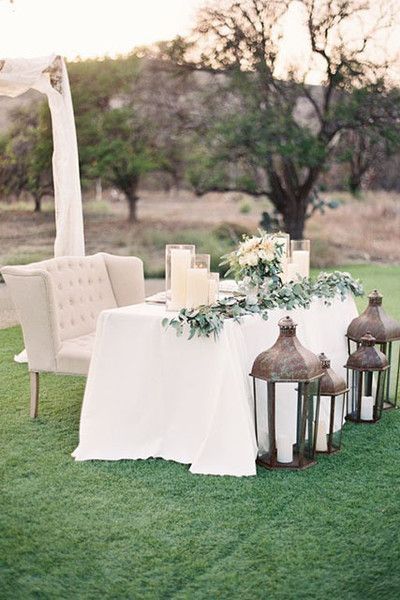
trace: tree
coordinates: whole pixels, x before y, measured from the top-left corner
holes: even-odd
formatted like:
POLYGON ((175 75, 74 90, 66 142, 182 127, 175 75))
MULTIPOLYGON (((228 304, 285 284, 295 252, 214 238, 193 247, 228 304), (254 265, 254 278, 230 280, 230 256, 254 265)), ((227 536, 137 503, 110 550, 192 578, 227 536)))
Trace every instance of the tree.
POLYGON ((172 50, 169 42, 160 42, 156 48, 143 49, 142 64, 139 75, 135 80, 133 92, 137 118, 151 124, 151 142, 162 158, 162 168, 164 176, 164 189, 179 188, 184 180, 188 165, 188 161, 194 142, 194 135, 199 128, 203 117, 201 113, 210 111, 199 111, 203 90, 198 76, 202 74, 175 68, 177 66, 170 60, 161 60, 160 57, 170 57, 172 50))
POLYGON ((368 175, 372 176, 383 168, 388 159, 397 153, 400 148, 400 130, 397 122, 398 116, 398 105, 400 101, 399 90, 395 89, 382 96, 371 96, 363 100, 361 104, 378 101, 380 106, 371 111, 377 116, 379 109, 384 116, 381 122, 377 119, 360 127, 357 122, 359 113, 356 102, 352 110, 354 118, 353 125, 342 132, 335 154, 338 161, 347 164, 349 173, 347 183, 350 191, 355 197, 359 194, 363 182, 368 175), (392 118, 386 118, 392 113, 392 118))
POLYGON ((282 218, 286 230, 295 238, 302 238, 305 221, 320 204, 315 190, 319 177, 328 164, 343 132, 362 131, 367 125, 384 137, 391 128, 399 128, 399 95, 393 95, 394 102, 385 102, 392 92, 386 81, 387 62, 371 60, 376 31, 390 24, 390 14, 374 14, 372 1, 355 0, 230 0, 223 4, 219 2, 201 11, 196 31, 199 52, 186 47, 177 61, 182 67, 206 71, 219 76, 221 90, 218 97, 221 107, 219 122, 209 128, 210 163, 216 160, 226 169, 218 185, 204 185, 204 189, 238 189, 267 195, 282 218), (301 64, 282 67, 282 48, 283 23, 294 6, 301 10, 297 16, 302 25, 299 42, 309 49, 308 57, 301 64), (236 163, 243 187, 226 177, 231 162, 236 163), (309 86, 308 75, 316 70, 319 74, 321 86, 309 86))
POLYGON ((53 193, 52 167, 52 155, 53 149, 52 134, 49 111, 47 105, 43 103, 38 109, 20 109, 14 112, 12 116, 13 125, 3 140, 0 162, 0 186, 4 194, 18 196, 24 191, 30 192, 34 200, 34 210, 38 213, 41 209, 41 203, 43 196, 53 193))
POLYGON ((84 183, 99 178, 119 189, 125 195, 128 205, 130 222, 136 222, 137 216, 138 188, 141 176, 164 166, 163 156, 158 147, 151 122, 140 113, 135 95, 135 87, 141 67, 139 59, 134 53, 125 58, 97 60, 72 63, 69 67, 72 93, 74 103, 82 178, 84 183))
POLYGON ((141 176, 162 167, 162 158, 151 144, 149 133, 151 131, 150 124, 135 118, 135 113, 132 107, 128 106, 108 111, 102 115, 101 124, 101 140, 94 150, 94 172, 98 175, 102 174, 105 179, 125 194, 129 209, 129 221, 132 223, 137 221, 138 188, 141 176))

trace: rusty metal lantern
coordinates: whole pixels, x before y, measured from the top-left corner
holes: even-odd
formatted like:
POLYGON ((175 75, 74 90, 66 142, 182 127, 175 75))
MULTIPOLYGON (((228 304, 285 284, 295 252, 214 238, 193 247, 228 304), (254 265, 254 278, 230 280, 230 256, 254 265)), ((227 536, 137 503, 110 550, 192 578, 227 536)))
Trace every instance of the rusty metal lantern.
POLYGON ((368 331, 364 336, 361 337, 360 344, 354 353, 350 355, 345 366, 351 376, 350 407, 350 412, 345 419, 359 423, 374 423, 380 419, 382 413, 386 387, 386 375, 389 368, 387 357, 379 350, 375 348, 376 340, 368 331))
POLYGON ((266 397, 268 441, 266 450, 258 456, 257 463, 265 468, 274 469, 278 468, 303 469, 316 463, 315 457, 320 401, 320 380, 323 374, 321 363, 317 356, 302 346, 296 335, 296 325, 291 318, 287 316, 279 321, 279 337, 271 348, 261 353, 255 360, 250 374, 253 379, 256 437, 257 439, 257 379, 266 383, 266 397), (279 402, 279 388, 282 384, 294 384, 289 386, 289 399, 296 408, 296 433, 293 439, 276 430, 276 409, 279 402))
POLYGON ((365 311, 351 322, 347 330, 348 346, 349 355, 351 354, 352 348, 352 342, 359 346, 362 336, 368 331, 376 339, 376 343, 379 344, 381 352, 385 354, 388 360, 389 366, 386 378, 383 409, 387 409, 396 407, 399 393, 400 375, 400 323, 388 315, 383 308, 382 303, 383 297, 377 289, 369 294, 369 303, 365 311))
POLYGON ((342 429, 345 407, 347 403, 348 389, 346 381, 331 368, 331 362, 323 352, 319 356, 323 371, 323 375, 321 379, 320 386, 321 405, 320 410, 319 430, 316 449, 318 452, 330 454, 339 451, 341 447, 342 429), (325 400, 327 401, 329 413, 326 420, 326 436, 325 434, 325 428, 320 425, 325 423, 323 419, 324 405, 325 400))

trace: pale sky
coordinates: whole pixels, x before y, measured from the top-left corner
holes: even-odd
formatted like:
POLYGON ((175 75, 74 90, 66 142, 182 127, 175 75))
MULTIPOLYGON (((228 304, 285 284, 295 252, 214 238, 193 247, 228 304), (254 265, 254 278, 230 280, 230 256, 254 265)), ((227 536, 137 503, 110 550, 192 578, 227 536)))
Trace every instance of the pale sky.
POLYGON ((108 55, 113 56, 119 53, 127 53, 134 47, 172 38, 179 34, 185 35, 189 32, 194 22, 196 10, 205 0, 15 0, 12 5, 6 0, 0 0, 0 57, 28 57, 59 53, 69 58, 108 55))
MULTIPOLYGON (((25 57, 40 56, 57 53, 72 59, 76 57, 111 56, 127 53, 135 47, 188 34, 194 24, 197 9, 208 0, 15 0, 12 4, 7 0, 0 0, 0 57, 25 57)), ((278 75, 283 76, 291 64, 304 69, 310 59, 310 48, 301 25, 303 20, 300 3, 293 2, 284 24, 282 51, 278 65, 278 75)), ((384 56, 389 49, 392 58, 400 54, 400 11, 397 11, 398 23, 392 30, 381 32, 374 53, 375 57, 384 56)), ((317 63, 310 71, 307 79, 309 83, 320 83, 321 73, 317 63)), ((391 75, 396 81, 400 81, 400 61, 398 59, 391 75)), ((400 6, 400 0, 383 0, 385 2, 400 6)), ((368 20, 362 24, 364 28, 368 28, 368 20)), ((372 3, 375 9, 380 5, 372 3)))

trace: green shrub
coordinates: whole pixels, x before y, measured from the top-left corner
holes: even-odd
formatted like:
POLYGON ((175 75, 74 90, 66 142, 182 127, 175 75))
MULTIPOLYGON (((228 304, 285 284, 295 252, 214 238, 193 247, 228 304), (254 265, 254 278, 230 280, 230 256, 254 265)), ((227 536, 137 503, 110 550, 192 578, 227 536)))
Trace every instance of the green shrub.
POLYGON ((252 204, 248 200, 244 200, 241 204, 239 208, 239 212, 242 214, 248 214, 251 212, 252 208, 252 204))

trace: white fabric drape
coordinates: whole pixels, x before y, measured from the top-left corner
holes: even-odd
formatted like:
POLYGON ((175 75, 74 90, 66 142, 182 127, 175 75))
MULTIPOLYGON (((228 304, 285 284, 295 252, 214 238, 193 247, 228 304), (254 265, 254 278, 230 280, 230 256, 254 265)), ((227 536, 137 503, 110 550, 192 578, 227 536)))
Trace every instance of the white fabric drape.
POLYGON ((12 97, 20 95, 31 89, 35 89, 47 96, 51 113, 54 151, 53 156, 53 168, 56 232, 54 251, 54 256, 79 256, 84 255, 84 236, 77 142, 70 87, 65 63, 62 57, 54 56, 30 59, 8 59, 0 60, 0 94, 12 97))
MULTIPOLYGON (((255 475, 256 442, 254 432, 252 387, 249 375, 255 356, 275 343, 278 333, 278 320, 289 313, 282 309, 271 310, 268 322, 257 316, 245 316, 240 324, 227 319, 218 340, 195 338, 190 341, 177 337, 174 330, 162 328, 162 319, 174 315, 158 305, 139 304, 102 312, 98 320, 95 343, 81 413, 79 446, 72 455, 79 461, 100 460, 142 459, 157 457, 189 464, 191 473, 243 476, 255 475)), ((315 353, 325 352, 332 362, 332 366, 338 373, 345 375, 344 365, 347 357, 346 330, 357 311, 353 297, 349 296, 342 302, 337 296, 329 307, 321 299, 314 299, 309 309, 295 309, 290 314, 298 325, 297 334, 302 344, 315 353)), ((278 397, 276 419, 277 430, 296 439, 296 414, 292 384, 288 384, 278 397)), ((267 434, 263 393, 259 388, 258 440, 263 449, 267 434)), ((323 402, 321 418, 328 419, 327 405, 323 402)))

